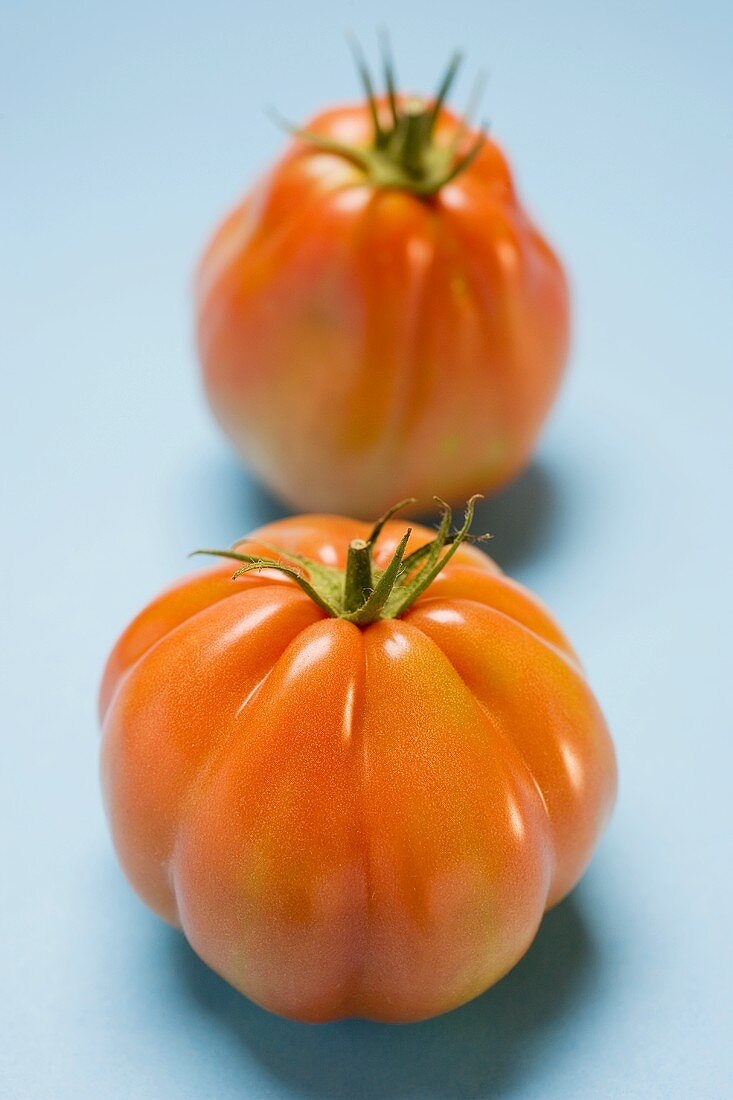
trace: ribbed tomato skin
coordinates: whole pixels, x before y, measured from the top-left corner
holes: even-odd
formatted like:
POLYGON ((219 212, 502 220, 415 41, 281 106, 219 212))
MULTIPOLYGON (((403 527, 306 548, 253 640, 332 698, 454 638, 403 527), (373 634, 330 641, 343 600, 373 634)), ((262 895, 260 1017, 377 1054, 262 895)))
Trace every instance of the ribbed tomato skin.
MULTIPOLYGON (((200 261, 196 286, 197 336, 206 392, 216 417, 248 464, 271 490, 297 509, 375 516, 401 497, 416 495, 423 505, 436 493, 453 502, 500 487, 526 464, 557 389, 566 360, 569 337, 569 293, 563 266, 521 207, 505 157, 494 142, 488 139, 473 164, 428 200, 404 191, 374 188, 355 164, 297 141, 218 229, 200 261)), ((310 131, 366 147, 372 124, 364 105, 329 110, 307 123, 310 131)), ((444 109, 436 134, 447 142, 458 121, 444 109)))
MULTIPOLYGON (((533 939, 544 910, 565 895, 579 878, 612 807, 617 780, 608 729, 569 644, 542 605, 476 549, 464 546, 403 618, 360 627, 325 615, 290 579, 270 571, 232 581, 230 564, 189 576, 154 600, 125 631, 110 656, 101 690, 103 792, 114 841, 122 866, 139 895, 166 920, 181 928, 200 957, 249 997, 278 1014, 309 1022, 356 1016, 388 1021, 413 1021, 446 1011, 481 993, 516 963, 533 939)), ((248 539, 247 553, 265 553, 265 543, 343 566, 348 540, 368 534, 362 523, 326 516, 305 516, 273 523, 248 539)), ((405 528, 393 520, 380 539, 377 558, 386 562, 405 528)), ((413 547, 434 535, 417 527, 413 547)))

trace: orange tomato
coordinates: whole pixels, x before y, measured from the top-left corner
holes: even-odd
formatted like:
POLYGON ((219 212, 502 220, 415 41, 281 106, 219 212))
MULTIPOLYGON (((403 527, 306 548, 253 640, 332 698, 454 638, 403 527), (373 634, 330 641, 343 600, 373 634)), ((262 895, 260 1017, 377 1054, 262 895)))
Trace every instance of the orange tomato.
POLYGON ((536 598, 509 578, 478 548, 454 542, 418 526, 412 533, 406 558, 404 524, 391 520, 370 540, 365 525, 345 518, 315 515, 286 519, 260 529, 235 549, 252 571, 232 581, 227 564, 186 578, 155 599, 128 627, 109 657, 101 692, 103 789, 113 838, 121 864, 137 892, 162 918, 181 928, 200 957, 248 997, 278 1014, 309 1022, 356 1016, 388 1021, 412 1021, 446 1011, 481 993, 516 963, 532 941, 545 909, 559 901, 579 879, 613 804, 616 780, 613 748, 601 713, 568 641, 536 598), (350 607, 338 597, 338 582, 355 548, 372 576, 350 607), (396 557, 397 579, 380 610, 370 592, 384 595, 396 557), (322 606, 301 590, 308 577, 322 606))
POLYGON ((272 491, 296 508, 374 516, 402 494, 415 493, 423 506, 435 490, 450 501, 498 488, 525 466, 558 386, 566 358, 569 334, 569 297, 563 266, 521 206, 506 159, 495 142, 466 127, 443 106, 443 95, 433 104, 400 95, 329 110, 311 120, 271 171, 222 223, 202 257, 197 278, 197 334, 206 392, 215 416, 249 465, 272 491))

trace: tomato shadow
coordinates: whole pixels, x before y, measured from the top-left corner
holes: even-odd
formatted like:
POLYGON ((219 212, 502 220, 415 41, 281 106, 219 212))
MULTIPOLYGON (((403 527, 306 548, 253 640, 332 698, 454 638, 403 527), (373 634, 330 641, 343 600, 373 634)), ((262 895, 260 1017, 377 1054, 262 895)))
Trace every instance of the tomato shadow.
POLYGON ((344 1097, 353 1100, 385 1100, 414 1097, 459 1098, 491 1098, 509 1094, 535 1072, 542 1074, 548 1062, 572 1044, 557 1041, 560 1029, 570 1025, 597 990, 601 961, 575 895, 546 915, 534 944, 520 963, 498 985, 469 1004, 442 1017, 412 1025, 392 1026, 356 1020, 320 1025, 302 1025, 270 1015, 239 995, 202 963, 179 934, 170 933, 176 975, 200 1010, 214 1017, 235 1044, 241 1044, 248 1059, 255 1057, 272 1076, 296 1094, 327 1099, 344 1097))
MULTIPOLYGON (((558 530, 561 513, 557 475, 546 462, 537 460, 499 494, 478 503, 473 530, 490 532, 493 537, 486 549, 503 569, 511 573, 522 569, 547 551, 558 530)), ((186 485, 185 509, 189 517, 192 495, 196 506, 195 527, 187 537, 192 545, 203 540, 218 539, 221 545, 228 544, 252 528, 291 515, 292 511, 275 498, 240 465, 233 455, 219 454, 216 459, 198 467, 181 482, 186 485)), ((418 518, 429 526, 437 525, 437 512, 418 518)))
MULTIPOLYGON (((504 570, 511 573, 520 570, 546 551, 557 530, 560 508, 556 480, 547 464, 537 460, 498 494, 479 501, 476 506, 473 530, 477 532, 488 532, 493 536, 486 546, 486 550, 504 570)), ((435 515, 420 517, 429 526, 435 525, 435 515)))

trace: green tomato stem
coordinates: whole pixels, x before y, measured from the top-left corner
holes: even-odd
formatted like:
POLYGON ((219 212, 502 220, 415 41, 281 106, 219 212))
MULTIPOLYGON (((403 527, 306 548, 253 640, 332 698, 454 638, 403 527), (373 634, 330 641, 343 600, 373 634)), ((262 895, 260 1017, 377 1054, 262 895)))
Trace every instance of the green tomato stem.
POLYGON ((472 536, 470 530, 478 494, 467 501, 463 523, 458 530, 451 531, 452 511, 448 504, 435 498, 444 513, 435 538, 405 557, 412 528, 406 530, 385 568, 379 568, 373 559, 376 543, 385 525, 397 511, 414 500, 403 501, 391 509, 375 523, 368 539, 353 539, 348 546, 346 568, 338 569, 293 552, 282 550, 275 546, 267 546, 274 556, 266 558, 248 554, 238 548, 248 540, 241 540, 230 550, 204 549, 192 552, 230 559, 240 564, 231 580, 250 572, 264 569, 277 570, 289 578, 330 617, 340 617, 362 628, 379 619, 394 619, 404 614, 419 596, 426 591, 463 542, 480 541, 490 536, 472 536))
POLYGON ((426 200, 467 169, 478 154, 486 139, 486 125, 482 126, 468 151, 459 156, 459 150, 469 131, 469 113, 458 123, 451 138, 440 143, 434 139, 437 122, 462 60, 461 53, 454 54, 434 96, 429 100, 406 96, 400 104, 395 87, 394 67, 388 41, 382 34, 380 44, 388 112, 380 108, 371 74, 360 46, 352 37, 349 41, 371 119, 373 133, 371 145, 350 145, 276 119, 291 133, 321 151, 347 159, 361 170, 372 185, 378 188, 404 190, 426 200))
POLYGON ((372 572, 371 547, 367 541, 362 539, 355 539, 349 544, 344 584, 344 595, 343 599, 344 609, 349 613, 355 612, 365 604, 372 592, 374 587, 372 572))

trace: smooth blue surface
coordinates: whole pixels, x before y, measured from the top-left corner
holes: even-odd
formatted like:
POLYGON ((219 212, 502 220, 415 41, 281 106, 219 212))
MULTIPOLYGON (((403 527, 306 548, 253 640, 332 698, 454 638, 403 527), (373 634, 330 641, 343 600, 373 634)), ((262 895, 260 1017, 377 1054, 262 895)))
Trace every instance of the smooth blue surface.
POLYGON ((711 1100, 732 1096, 731 605, 731 74, 732 8, 721 2, 514 3, 372 4, 131 3, 4 4, 1 17, 2 357, 2 752, 0 768, 0 1095, 7 1100, 396 1097, 649 1098, 711 1100), (498 987, 470 1006, 437 1021, 400 1029, 353 1022, 312 1029, 274 1019, 233 993, 133 896, 115 865, 97 792, 95 694, 105 653, 126 621, 158 588, 187 568, 185 553, 195 545, 226 543, 278 509, 245 478, 212 425, 199 392, 191 340, 190 270, 209 228, 282 143, 259 106, 272 101, 292 119, 355 91, 341 30, 348 23, 367 37, 378 22, 388 21, 408 84, 430 86, 452 43, 467 43, 472 64, 491 63, 488 109, 495 133, 511 153, 527 201, 569 261, 576 289, 576 336, 572 371, 529 474, 484 510, 498 560, 547 599, 577 644, 616 735, 622 790, 615 818, 582 885, 546 922, 528 957, 498 987))

